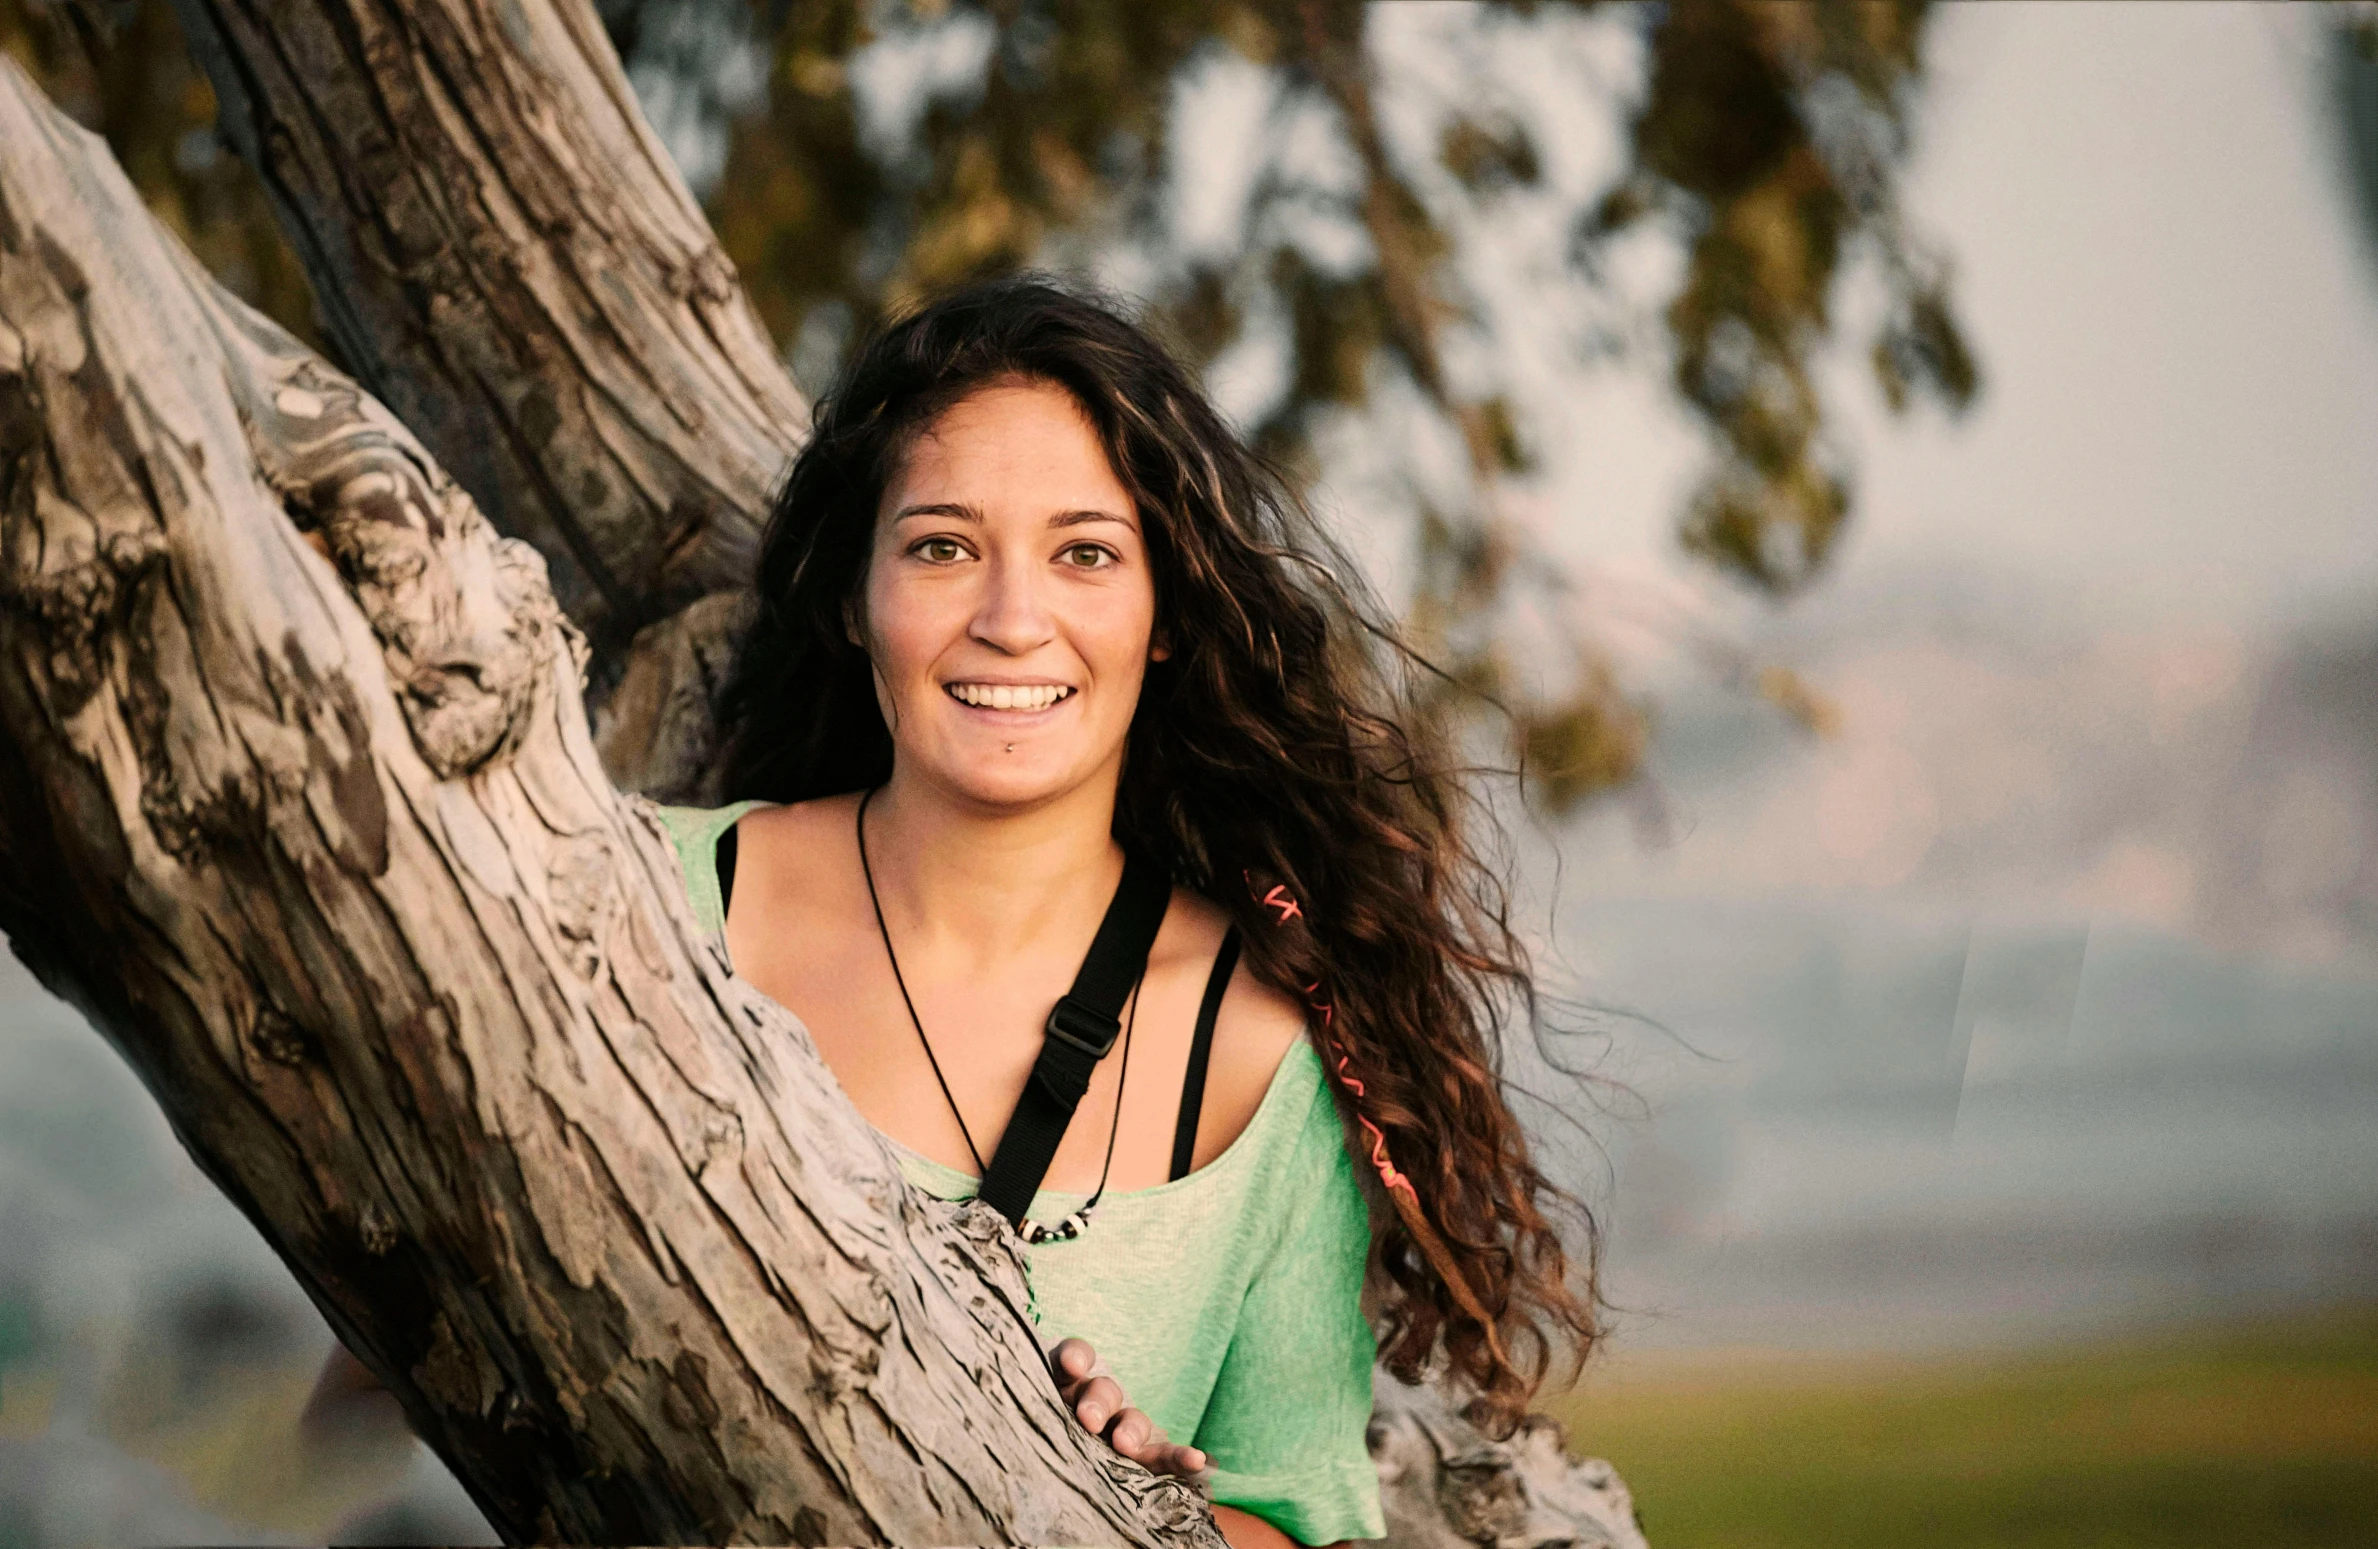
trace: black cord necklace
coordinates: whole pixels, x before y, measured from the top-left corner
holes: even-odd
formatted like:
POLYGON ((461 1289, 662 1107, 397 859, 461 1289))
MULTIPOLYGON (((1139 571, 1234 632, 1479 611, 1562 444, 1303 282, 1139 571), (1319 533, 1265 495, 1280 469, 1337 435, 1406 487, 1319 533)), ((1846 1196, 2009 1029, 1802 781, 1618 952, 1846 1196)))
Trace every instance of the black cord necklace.
MULTIPOLYGON (((862 794, 856 817, 857 842, 863 872, 886 955, 904 1003, 944 1098, 958 1125, 980 1177, 989 1173, 932 1049, 902 975, 884 917, 873 876, 866 843, 864 817, 878 786, 862 794)), ((1098 1186, 1082 1206, 1051 1227, 1027 1220, 1020 1233, 1027 1243, 1072 1240, 1085 1228, 1092 1210, 1103 1196, 1117 1136, 1136 1008, 1138 986, 1135 982, 1127 1004, 1115 1110, 1098 1186)))

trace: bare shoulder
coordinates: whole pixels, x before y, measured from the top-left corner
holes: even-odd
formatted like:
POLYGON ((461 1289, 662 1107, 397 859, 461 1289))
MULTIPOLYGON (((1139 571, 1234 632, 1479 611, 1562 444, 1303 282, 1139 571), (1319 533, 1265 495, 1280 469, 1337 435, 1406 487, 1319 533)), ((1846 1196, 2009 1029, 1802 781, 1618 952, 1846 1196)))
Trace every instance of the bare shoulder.
MULTIPOLYGON (((1243 953, 1226 988, 1216 1018, 1194 1164, 1201 1167, 1231 1145, 1254 1116, 1282 1063, 1306 1029, 1306 1011, 1292 998, 1254 975, 1243 953)), ((1168 921, 1167 936, 1180 924, 1180 950, 1195 954, 1197 982, 1201 985, 1230 921, 1221 909, 1206 898, 1176 892, 1175 920, 1168 921)))
POLYGON ((772 846, 807 849, 834 837, 849 843, 857 797, 854 793, 785 804, 772 804, 756 807, 738 820, 736 827, 744 840, 756 839, 772 846))
POLYGON ((838 872, 854 851, 855 795, 838 795, 800 802, 759 807, 745 814, 737 823, 739 876, 747 875, 771 890, 796 881, 811 885, 838 872))
POLYGON ((741 971, 777 985, 790 970, 787 942, 799 938, 815 949, 832 922, 850 914, 857 882, 852 821, 856 798, 836 796, 798 803, 757 807, 736 821, 736 870, 726 920, 729 952, 741 971))
POLYGON ((1290 1048, 1306 1033, 1307 1013, 1296 1001, 1248 971, 1243 955, 1219 1009, 1214 1036, 1217 1060, 1228 1050, 1232 1057, 1260 1067, 1265 1083, 1290 1048))

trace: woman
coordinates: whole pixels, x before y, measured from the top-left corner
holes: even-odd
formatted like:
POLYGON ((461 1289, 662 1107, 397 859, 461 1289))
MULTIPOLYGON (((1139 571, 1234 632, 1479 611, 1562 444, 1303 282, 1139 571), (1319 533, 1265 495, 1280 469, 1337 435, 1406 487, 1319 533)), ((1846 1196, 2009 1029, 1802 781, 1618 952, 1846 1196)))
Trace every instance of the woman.
POLYGON ((1232 1544, 1329 1543, 1383 1533, 1366 1436, 1374 1358, 1408 1381, 1440 1353, 1490 1429, 1514 1420, 1558 1353, 1581 1359, 1594 1333, 1590 1285, 1574 1290, 1543 1180, 1497 1085, 1492 1030, 1501 1012, 1534 1010, 1524 957, 1503 923, 1499 889, 1459 826, 1464 794, 1391 688, 1405 660, 1352 600, 1299 509, 1158 346, 1108 310, 1045 283, 1021 279, 963 290, 899 322, 866 345, 817 412, 761 542, 757 613, 723 700, 729 807, 666 810, 695 906, 742 977, 801 1016, 828 1066, 919 1187, 949 1199, 1016 1182, 1034 1305, 1060 1385, 1081 1422, 1148 1467, 1206 1479, 1232 1544), (1112 1047, 1050 1035, 1054 1005, 1112 955, 1107 916, 1146 896, 1149 940, 1117 975, 1112 1047), (1087 1081, 1069 1115, 1034 1074, 1075 1044, 1087 1081), (1001 1146, 1017 1114, 1054 1146, 1019 1164, 1001 1146))

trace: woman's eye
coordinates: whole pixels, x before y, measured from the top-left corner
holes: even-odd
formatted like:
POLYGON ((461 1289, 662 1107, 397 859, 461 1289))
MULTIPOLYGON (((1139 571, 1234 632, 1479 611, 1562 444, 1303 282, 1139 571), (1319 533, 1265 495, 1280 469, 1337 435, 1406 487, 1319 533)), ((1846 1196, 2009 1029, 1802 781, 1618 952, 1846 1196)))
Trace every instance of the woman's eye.
POLYGON ((1077 544, 1065 551, 1066 562, 1077 568, 1095 568, 1109 562, 1112 556, 1104 547, 1094 544, 1077 544))
POLYGON ((927 561, 933 563, 950 563, 962 556, 963 550, 955 540, 947 538, 928 538, 917 544, 913 552, 927 561))

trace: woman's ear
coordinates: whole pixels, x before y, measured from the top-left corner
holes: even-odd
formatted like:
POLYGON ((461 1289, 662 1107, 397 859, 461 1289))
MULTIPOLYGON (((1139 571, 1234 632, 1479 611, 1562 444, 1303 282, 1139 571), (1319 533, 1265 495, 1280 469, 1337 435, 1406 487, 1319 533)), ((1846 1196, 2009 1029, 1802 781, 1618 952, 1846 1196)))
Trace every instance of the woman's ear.
POLYGON ((1169 659, 1172 654, 1172 647, 1160 631, 1152 635, 1148 656, 1150 662, 1161 662, 1169 659))

